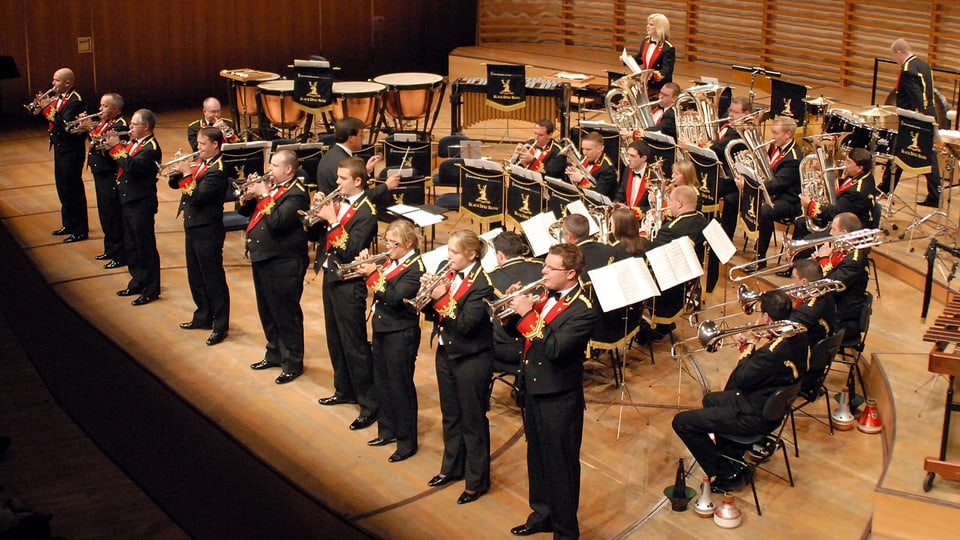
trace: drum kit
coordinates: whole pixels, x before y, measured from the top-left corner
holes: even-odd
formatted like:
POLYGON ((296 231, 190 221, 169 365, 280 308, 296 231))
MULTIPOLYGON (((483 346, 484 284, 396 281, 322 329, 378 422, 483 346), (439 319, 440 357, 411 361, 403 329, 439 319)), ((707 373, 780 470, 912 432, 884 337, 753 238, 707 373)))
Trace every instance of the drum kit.
POLYGON ((385 74, 368 81, 337 81, 333 83, 333 103, 326 109, 308 109, 294 101, 294 81, 280 78, 279 74, 245 68, 221 71, 220 75, 230 81, 234 121, 244 127, 244 140, 251 136, 264 138, 269 136, 262 124, 259 135, 251 130, 251 119, 255 117, 263 123, 267 123, 282 137, 289 138, 294 135, 308 113, 321 112, 328 130, 332 132, 334 123, 347 117, 359 118, 368 130, 370 143, 375 142, 379 131, 414 133, 420 138, 429 139, 438 115, 446 87, 446 78, 438 74, 410 72, 385 74))
POLYGON ((873 106, 856 112, 846 109, 830 108, 834 101, 821 95, 817 98, 804 100, 807 106, 807 121, 804 127, 804 140, 815 145, 832 144, 835 156, 839 161, 851 148, 864 148, 870 150, 876 158, 890 161, 895 147, 897 131, 886 126, 886 118, 897 115, 895 106, 873 106))

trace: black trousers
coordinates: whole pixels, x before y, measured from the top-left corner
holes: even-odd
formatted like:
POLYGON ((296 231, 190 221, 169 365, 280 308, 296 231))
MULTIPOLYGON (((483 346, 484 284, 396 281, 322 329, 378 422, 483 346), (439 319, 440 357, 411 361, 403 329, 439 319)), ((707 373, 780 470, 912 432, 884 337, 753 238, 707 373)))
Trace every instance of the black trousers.
POLYGON ((472 491, 487 491, 490 486, 490 446, 489 423, 486 414, 489 402, 490 384, 492 378, 493 348, 479 354, 450 359, 447 346, 441 345, 437 349, 436 370, 442 418, 444 449, 440 473, 447 476, 464 476, 465 488, 472 491))
POLYGON ((229 292, 223 266, 223 247, 225 236, 225 231, 222 223, 189 228, 185 228, 185 249, 187 276, 190 290, 196 309, 193 314, 192 322, 205 325, 213 324, 214 331, 225 332, 229 330, 229 311, 230 305, 229 292))
POLYGON ((373 355, 368 337, 365 316, 367 291, 364 281, 359 279, 344 281, 337 279, 331 270, 324 269, 323 299, 325 326, 328 348, 334 373, 334 385, 335 395, 350 400, 356 400, 361 407, 360 416, 376 416, 379 411, 373 384, 373 355))
POLYGON ((421 336, 420 328, 417 326, 393 332, 374 332, 373 336, 374 380, 377 402, 380 408, 378 416, 378 436, 385 439, 397 438, 397 453, 410 453, 418 448, 417 438, 418 412, 417 394, 414 380, 415 364, 421 336))
POLYGON ((104 246, 104 253, 111 259, 124 261, 123 234, 124 227, 122 218, 120 201, 116 183, 116 171, 106 171, 105 172, 93 173, 99 219, 104 236, 103 242, 104 246))
POLYGON ((61 216, 62 224, 70 234, 88 234, 87 200, 82 175, 83 166, 85 161, 85 150, 84 145, 54 144, 54 172, 56 189, 61 206, 61 216))
POLYGON ((131 279, 128 284, 128 288, 132 290, 139 290, 143 296, 158 297, 160 292, 160 261, 156 243, 155 228, 155 220, 158 204, 156 199, 145 198, 125 203, 121 207, 124 226, 124 253, 131 279))
POLYGON ((750 415, 739 412, 736 402, 738 393, 732 391, 708 393, 703 400, 703 408, 695 410, 685 411, 676 414, 672 423, 673 429, 695 458, 707 476, 725 477, 734 473, 736 469, 730 461, 722 457, 723 453, 736 458, 734 449, 722 446, 723 442, 716 444, 709 437, 709 433, 720 433, 736 435, 754 435, 768 432, 775 427, 770 425, 759 416, 750 415))
POLYGON ((306 272, 307 258, 277 258, 252 263, 252 272, 259 316, 267 342, 264 360, 279 364, 284 372, 299 373, 303 371, 304 342, 303 315, 300 304, 303 288, 303 279, 306 272))
POLYGON ((581 467, 579 462, 583 430, 584 400, 582 388, 576 388, 568 391, 545 395, 527 393, 524 413, 525 431, 527 442, 527 462, 530 506, 533 511, 527 519, 527 524, 535 527, 542 526, 552 527, 555 538, 579 538, 579 531, 577 515, 579 504, 581 467))
POLYGON ((801 210, 799 203, 789 202, 779 198, 774 200, 774 206, 772 207, 766 204, 761 204, 758 219, 758 231, 759 233, 757 250, 759 259, 765 257, 774 231, 774 225, 776 221, 784 222, 800 216, 801 210))

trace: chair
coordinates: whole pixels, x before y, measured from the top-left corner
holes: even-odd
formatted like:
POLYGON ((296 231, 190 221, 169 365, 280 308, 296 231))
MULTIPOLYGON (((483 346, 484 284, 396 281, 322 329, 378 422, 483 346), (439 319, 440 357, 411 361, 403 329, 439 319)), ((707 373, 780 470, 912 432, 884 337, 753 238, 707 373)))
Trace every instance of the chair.
POLYGON ((790 486, 794 488, 794 483, 787 453, 782 437, 782 433, 793 403, 801 388, 801 381, 792 385, 779 388, 772 393, 765 403, 763 410, 763 418, 771 424, 778 423, 778 427, 768 433, 751 436, 733 435, 719 433, 715 435, 718 440, 723 439, 746 448, 752 448, 756 445, 761 445, 763 451, 756 461, 750 461, 725 455, 722 456, 740 466, 748 475, 758 515, 762 516, 754 478, 756 469, 771 458, 779 447, 783 453, 790 486))
MULTIPOLYGON (((875 260, 871 255, 867 255, 867 261, 875 282, 876 294, 876 298, 880 298, 879 278, 875 260)), ((871 228, 876 229, 880 228, 883 209, 883 204, 879 201, 877 201, 874 206, 873 213, 874 219, 871 224, 871 228)))
MULTIPOLYGON (((249 218, 240 214, 235 210, 233 211, 225 211, 223 214, 223 222, 225 231, 245 231, 249 222, 249 218)), ((224 204, 232 202, 236 208, 237 198, 235 190, 231 188, 228 188, 225 195, 224 204)))
MULTIPOLYGON (((823 339, 812 347, 807 371, 801 379, 801 386, 798 396, 804 401, 790 409, 790 419, 795 450, 795 456, 799 458, 798 440, 795 423, 794 412, 800 412, 822 423, 826 423, 830 429, 830 434, 833 435, 834 431, 832 423, 823 421, 808 414, 801 409, 809 404, 816 402, 821 396, 826 396, 828 392, 825 383, 832 362, 841 346, 845 332, 842 328, 840 331, 823 339)), ((828 421, 832 415, 829 395, 826 400, 828 421)))
MULTIPOLYGON (((615 386, 619 387, 624 381, 623 374, 623 363, 620 348, 625 345, 629 348, 638 332, 642 305, 633 305, 599 314, 597 325, 592 338, 589 342, 590 350, 607 351, 611 353, 611 364, 615 386)), ((650 345, 651 353, 653 359, 652 345, 650 345)))
MULTIPOLYGON (((872 313, 873 295, 869 292, 864 292, 864 300, 859 321, 860 335, 845 336, 839 350, 839 357, 834 359, 836 363, 850 365, 847 386, 856 395, 856 379, 859 379, 863 398, 866 399, 867 393, 859 364, 865 347, 865 342, 869 329, 869 324, 872 313)), ((851 408, 858 404, 851 403, 851 408)))

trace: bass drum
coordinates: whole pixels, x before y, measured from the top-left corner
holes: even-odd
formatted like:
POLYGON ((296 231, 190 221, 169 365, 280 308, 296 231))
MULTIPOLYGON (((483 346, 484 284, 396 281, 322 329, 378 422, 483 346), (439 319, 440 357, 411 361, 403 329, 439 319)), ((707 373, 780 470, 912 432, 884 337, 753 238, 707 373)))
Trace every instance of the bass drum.
MULTIPOLYGON (((934 101, 936 122, 939 129, 950 129, 951 125, 946 114, 949 109, 946 101, 942 94, 935 87, 934 92, 934 101)), ((891 90, 888 95, 885 101, 884 105, 896 105, 896 90, 891 90)))

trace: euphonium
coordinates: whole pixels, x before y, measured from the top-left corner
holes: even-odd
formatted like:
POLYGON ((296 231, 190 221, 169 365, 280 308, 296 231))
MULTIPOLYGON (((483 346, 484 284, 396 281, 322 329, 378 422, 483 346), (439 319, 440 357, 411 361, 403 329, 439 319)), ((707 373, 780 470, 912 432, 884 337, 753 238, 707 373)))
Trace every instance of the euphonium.
POLYGON ((683 91, 678 97, 674 106, 678 137, 689 139, 692 144, 703 145, 719 138, 716 106, 711 96, 715 96, 719 87, 713 84, 703 84, 683 91))
POLYGON ((251 173, 244 182, 233 182, 234 188, 234 196, 237 200, 241 198, 246 188, 254 183, 265 182, 273 183, 274 179, 272 173, 269 171, 262 175, 251 173))
POLYGON ((363 276, 359 271, 359 267, 369 264, 379 265, 389 259, 389 254, 385 253, 381 253, 372 256, 365 259, 359 260, 346 264, 341 264, 334 260, 335 270, 341 280, 348 280, 363 276))
MULTIPOLYGON (((605 105, 611 121, 619 130, 642 131, 655 125, 652 113, 649 108, 660 102, 649 102, 647 87, 652 70, 644 70, 639 73, 624 76, 610 83, 612 87, 605 96, 605 105)), ((626 162, 626 142, 621 137, 620 151, 622 161, 626 162)))
POLYGON ((304 227, 314 226, 321 219, 315 216, 316 212, 326 205, 334 202, 342 197, 340 193, 341 189, 339 186, 317 203, 313 205, 306 211, 298 210, 299 218, 304 227))
POLYGON ((722 330, 712 321, 706 319, 698 326, 698 338, 701 344, 707 352, 715 352, 722 347, 723 339, 747 331, 751 331, 755 333, 766 332, 773 338, 782 337, 788 337, 808 331, 802 324, 787 320, 776 321, 766 324, 750 325, 722 330))
POLYGON ((442 284, 449 286, 453 279, 447 275, 450 269, 451 262, 447 261, 437 272, 431 279, 422 284, 416 296, 412 299, 404 298, 403 302, 412 306, 418 311, 421 311, 425 306, 431 302, 431 292, 437 287, 442 284))
POLYGON ((665 195, 666 183, 663 175, 662 166, 662 161, 656 161, 647 165, 651 172, 651 180, 648 190, 648 199, 650 207, 643 217, 640 226, 641 232, 646 233, 648 239, 653 240, 657 235, 662 225, 664 216, 664 211, 663 204, 665 195))
POLYGON ((72 134, 79 134, 88 131, 82 127, 81 124, 84 120, 89 120, 93 122, 100 122, 100 113, 93 113, 95 114, 83 116, 71 121, 65 122, 64 126, 67 131, 72 134))
POLYGON ((766 111, 760 110, 729 123, 738 132, 740 138, 729 143, 725 149, 725 157, 732 174, 736 175, 738 173, 743 176, 753 185, 757 185, 767 205, 773 206, 773 202, 766 188, 765 183, 773 178, 773 174, 769 160, 769 156, 765 149, 772 141, 763 142, 758 129, 752 122, 753 117, 766 111), (733 149, 739 146, 746 146, 747 150, 734 153, 733 149))
POLYGON ((546 277, 523 286, 519 289, 500 298, 492 301, 483 299, 489 309, 491 316, 498 320, 501 324, 505 323, 508 318, 516 314, 515 310, 509 307, 509 305, 513 299, 523 295, 532 294, 539 289, 545 288, 546 277))
POLYGON ((50 97, 56 93, 56 87, 49 88, 50 89, 34 98, 33 102, 23 105, 31 115, 35 115, 41 112, 43 108, 40 103, 43 100, 50 97))
POLYGON ((189 154, 181 155, 163 163, 157 163, 159 171, 158 174, 167 177, 169 177, 180 172, 173 168, 173 166, 181 162, 188 161, 192 161, 199 156, 199 151, 189 154))
POLYGON ((566 157, 568 164, 578 170, 591 185, 591 187, 596 185, 596 180, 583 164, 583 158, 577 150, 573 142, 566 138, 562 139, 565 144, 560 151, 560 155, 566 157))
MULTIPOLYGON (((837 171, 845 169, 841 166, 835 166, 833 160, 829 157, 822 146, 817 146, 814 153, 805 156, 801 161, 799 167, 801 178, 801 192, 806 193, 815 201, 823 205, 832 205, 836 203, 837 191, 837 171)), ((807 230, 811 232, 822 232, 829 229, 829 222, 823 226, 818 226, 811 217, 804 214, 798 218, 804 220, 807 230)))

